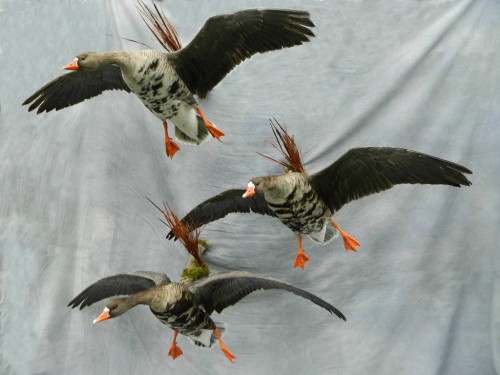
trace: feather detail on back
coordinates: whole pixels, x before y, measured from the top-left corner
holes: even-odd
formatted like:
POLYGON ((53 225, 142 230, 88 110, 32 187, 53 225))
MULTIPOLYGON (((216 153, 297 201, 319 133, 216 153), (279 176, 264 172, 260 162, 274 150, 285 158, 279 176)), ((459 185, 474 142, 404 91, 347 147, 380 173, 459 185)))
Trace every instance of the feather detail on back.
POLYGON ((289 135, 285 128, 274 118, 269 120, 272 131, 276 140, 276 144, 271 143, 273 147, 277 149, 284 157, 284 160, 275 159, 269 156, 258 153, 260 155, 283 166, 287 172, 293 171, 291 172, 305 173, 305 170, 303 166, 301 154, 295 142, 294 137, 289 135))

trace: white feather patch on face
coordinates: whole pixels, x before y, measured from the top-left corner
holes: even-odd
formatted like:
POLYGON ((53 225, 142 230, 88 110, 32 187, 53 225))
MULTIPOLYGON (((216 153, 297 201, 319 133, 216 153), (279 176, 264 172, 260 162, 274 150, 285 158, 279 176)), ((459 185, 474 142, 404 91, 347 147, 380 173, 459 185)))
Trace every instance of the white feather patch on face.
POLYGON ((254 190, 255 190, 255 186, 253 182, 251 181, 250 181, 247 186, 248 187, 253 189, 254 190))

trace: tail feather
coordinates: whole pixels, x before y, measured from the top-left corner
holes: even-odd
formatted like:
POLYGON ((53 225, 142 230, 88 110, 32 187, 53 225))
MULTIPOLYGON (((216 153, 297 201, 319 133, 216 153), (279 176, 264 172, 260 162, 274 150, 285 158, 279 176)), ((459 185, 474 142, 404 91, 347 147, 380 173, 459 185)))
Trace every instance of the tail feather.
MULTIPOLYGON (((213 346, 217 341, 217 337, 212 330, 203 330, 197 337, 189 336, 188 339, 196 346, 202 348, 209 348, 213 346)), ((217 328, 222 337, 226 329, 226 325, 221 322, 215 322, 217 328)))
POLYGON ((331 219, 327 219, 326 221, 325 219, 324 225, 321 231, 316 232, 308 234, 309 237, 314 241, 321 244, 325 244, 332 240, 333 238, 337 237, 339 233, 338 232, 330 223, 331 219))
POLYGON ((201 116, 197 115, 197 119, 198 129, 197 139, 194 139, 183 132, 177 127, 175 127, 175 136, 181 143, 194 145, 198 145, 206 141, 210 138, 210 134, 201 117, 201 116))

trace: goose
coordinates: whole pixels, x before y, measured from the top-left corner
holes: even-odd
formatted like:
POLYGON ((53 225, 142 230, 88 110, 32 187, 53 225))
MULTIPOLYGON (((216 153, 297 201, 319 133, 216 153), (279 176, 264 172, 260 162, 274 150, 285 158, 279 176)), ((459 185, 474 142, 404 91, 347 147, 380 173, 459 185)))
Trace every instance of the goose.
POLYGON ((258 290, 281 289, 298 295, 325 309, 345 321, 345 316, 336 308, 327 302, 313 294, 284 282, 270 277, 261 276, 244 271, 230 271, 207 277, 194 282, 182 283, 172 282, 167 275, 154 272, 139 271, 130 273, 124 273, 102 278, 85 289, 69 302, 68 306, 72 308, 78 307, 82 309, 96 302, 109 297, 120 295, 128 295, 124 297, 114 298, 108 301, 103 311, 93 322, 95 324, 121 315, 137 305, 147 305, 159 321, 174 330, 174 337, 167 354, 174 359, 183 354, 176 342, 178 333, 186 336, 194 344, 201 347, 211 347, 218 338, 220 349, 231 363, 236 358, 223 342, 221 336, 225 327, 223 323, 215 323, 210 316, 215 311, 219 313, 228 307, 233 305, 252 292, 258 290))
MULTIPOLYGON (((398 184, 437 184, 458 187, 472 185, 465 175, 473 173, 464 166, 433 156, 419 152, 401 148, 383 147, 364 147, 351 149, 332 164, 315 174, 308 175, 303 167, 300 154, 294 140, 279 123, 270 122, 277 142, 274 146, 284 154, 286 161, 268 158, 285 166, 287 170, 285 174, 251 178, 245 189, 230 189, 206 200, 192 209, 181 221, 192 230, 233 213, 255 213, 276 217, 296 235, 298 243, 297 253, 293 267, 304 269, 309 257, 302 247, 302 236, 306 235, 317 243, 326 244, 340 233, 346 250, 355 250, 361 245, 357 240, 342 230, 333 219, 333 214, 348 202, 389 189, 398 184)), ((171 230, 167 236, 169 240, 177 237, 171 230)))
POLYGON ((186 47, 181 49, 179 44, 173 43, 172 52, 160 52, 153 50, 130 51, 86 52, 80 54, 69 64, 62 68, 73 72, 61 76, 49 82, 24 101, 23 105, 29 105, 28 111, 37 110, 38 114, 69 107, 96 96, 107 90, 120 90, 135 94, 142 102, 163 124, 165 135, 165 147, 167 156, 172 158, 180 147, 169 137, 167 121, 173 122, 175 129, 175 136, 181 143, 199 145, 211 136, 219 140, 225 134, 206 118, 199 107, 194 95, 204 98, 230 71, 243 61, 255 54, 300 45, 308 41, 315 34, 309 29, 314 26, 307 11, 282 9, 251 9, 209 18, 194 38, 186 47))

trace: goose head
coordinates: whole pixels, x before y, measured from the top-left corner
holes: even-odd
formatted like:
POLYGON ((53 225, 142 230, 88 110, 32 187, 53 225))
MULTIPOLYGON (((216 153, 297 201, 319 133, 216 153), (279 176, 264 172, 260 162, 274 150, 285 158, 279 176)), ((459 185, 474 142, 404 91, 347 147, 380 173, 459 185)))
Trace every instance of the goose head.
POLYGON ((268 176, 264 177, 256 177, 249 181, 246 192, 243 194, 243 198, 253 197, 256 193, 263 194, 267 192, 268 190, 272 190, 278 188, 277 181, 277 176, 268 176))
POLYGON ((90 52, 86 52, 78 55, 70 64, 66 65, 63 69, 68 70, 96 70, 102 66, 108 64, 103 57, 103 55, 95 53, 90 52))
POLYGON ((93 324, 95 324, 121 315, 129 310, 134 305, 130 303, 130 298, 116 298, 111 300, 110 300, 106 306, 103 311, 98 317, 94 319, 93 324))

